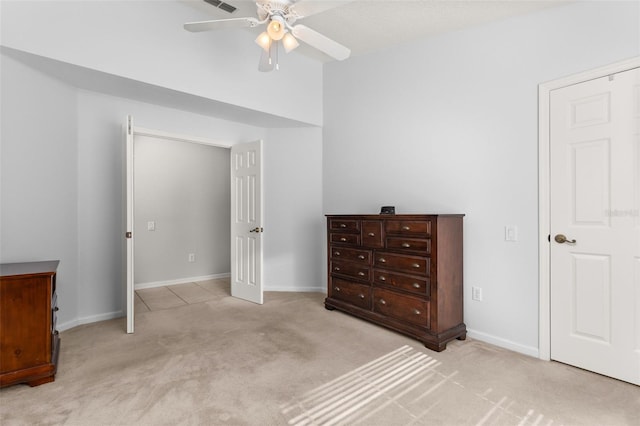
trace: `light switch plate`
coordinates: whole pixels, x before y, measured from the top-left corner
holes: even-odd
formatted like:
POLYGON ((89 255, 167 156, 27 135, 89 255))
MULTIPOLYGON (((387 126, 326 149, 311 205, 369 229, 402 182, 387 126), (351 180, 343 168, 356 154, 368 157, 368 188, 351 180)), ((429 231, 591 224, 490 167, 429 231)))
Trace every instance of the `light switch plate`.
POLYGON ((518 230, 517 226, 512 225, 509 225, 505 226, 505 241, 517 241, 518 239, 518 230))

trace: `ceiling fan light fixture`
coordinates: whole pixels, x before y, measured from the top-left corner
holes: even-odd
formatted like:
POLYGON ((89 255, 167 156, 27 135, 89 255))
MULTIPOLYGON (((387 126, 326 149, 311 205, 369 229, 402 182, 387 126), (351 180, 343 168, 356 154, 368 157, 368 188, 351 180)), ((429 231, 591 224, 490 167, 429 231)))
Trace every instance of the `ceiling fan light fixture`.
POLYGON ((271 39, 267 32, 263 32, 256 38, 255 42, 261 47, 268 53, 270 48, 271 43, 271 39))
POLYGON ((281 16, 277 15, 273 15, 267 27, 267 32, 273 40, 281 40, 284 36, 286 32, 286 28, 284 20, 281 16))
POLYGON ((288 53, 293 50, 299 46, 299 42, 297 40, 291 33, 288 32, 283 36, 282 40, 283 46, 286 52, 287 53, 288 53))

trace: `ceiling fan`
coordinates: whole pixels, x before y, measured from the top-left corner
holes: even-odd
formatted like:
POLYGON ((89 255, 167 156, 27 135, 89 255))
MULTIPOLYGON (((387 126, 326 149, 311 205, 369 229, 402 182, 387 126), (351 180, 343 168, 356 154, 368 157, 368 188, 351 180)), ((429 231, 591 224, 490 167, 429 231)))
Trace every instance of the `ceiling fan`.
POLYGON ((279 69, 278 60, 278 46, 280 42, 287 53, 299 46, 298 39, 337 60, 344 60, 350 56, 350 49, 306 26, 301 24, 293 25, 296 21, 306 17, 296 12, 295 5, 300 0, 281 0, 277 1, 265 0, 256 1, 258 18, 250 17, 222 19, 185 23, 184 28, 189 31, 194 32, 243 27, 256 27, 266 23, 266 29, 257 37, 256 42, 263 50, 258 69, 265 72, 279 69))

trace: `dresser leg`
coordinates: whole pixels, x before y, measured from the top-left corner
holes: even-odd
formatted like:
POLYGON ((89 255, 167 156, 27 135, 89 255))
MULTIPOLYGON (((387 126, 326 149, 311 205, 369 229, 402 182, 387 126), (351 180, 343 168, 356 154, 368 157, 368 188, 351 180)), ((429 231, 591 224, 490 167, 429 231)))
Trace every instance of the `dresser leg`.
POLYGON ((330 311, 336 310, 335 309, 335 307, 331 306, 325 304, 325 309, 329 310, 330 311))
POLYGON ((423 342, 424 346, 429 349, 436 352, 441 352, 445 350, 446 348, 446 342, 439 342, 435 343, 427 342, 423 342))
POLYGON ((458 335, 457 339, 462 341, 466 340, 466 332, 462 333, 459 337, 458 335))
POLYGON ((52 375, 46 377, 26 382, 30 387, 34 387, 37 386, 47 383, 55 381, 55 377, 56 376, 52 375))

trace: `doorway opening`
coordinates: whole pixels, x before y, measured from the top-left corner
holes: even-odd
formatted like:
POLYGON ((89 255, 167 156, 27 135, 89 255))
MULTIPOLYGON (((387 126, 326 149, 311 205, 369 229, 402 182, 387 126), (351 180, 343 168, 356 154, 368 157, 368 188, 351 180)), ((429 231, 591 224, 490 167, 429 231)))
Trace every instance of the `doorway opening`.
POLYGON ((136 293, 135 304, 136 312, 162 309, 209 300, 220 295, 220 290, 229 293, 230 259, 230 149, 182 139, 136 134, 134 146, 134 191, 135 219, 134 234, 136 238, 134 253, 135 270, 134 279, 136 293))
MULTIPOLYGON (((151 137, 157 139, 208 145, 229 149, 229 182, 230 202, 228 206, 230 222, 230 268, 231 296, 259 304, 263 304, 263 237, 263 193, 262 140, 234 144, 172 134, 133 127, 133 117, 128 116, 125 126, 125 171, 126 199, 125 204, 126 228, 125 233, 126 293, 126 333, 134 333, 135 305, 135 239, 134 231, 136 227, 135 212, 135 140, 141 137, 151 137)), ((178 196, 178 202, 169 202, 169 209, 174 212, 179 208, 188 209, 192 206, 182 197, 178 196)), ((187 246, 187 262, 196 263, 196 253, 187 246)), ((147 231, 155 231, 156 225, 154 220, 147 220, 147 231)), ((193 233, 198 234, 201 229, 197 229, 193 233)), ((170 179, 168 185, 174 185, 170 179)))

